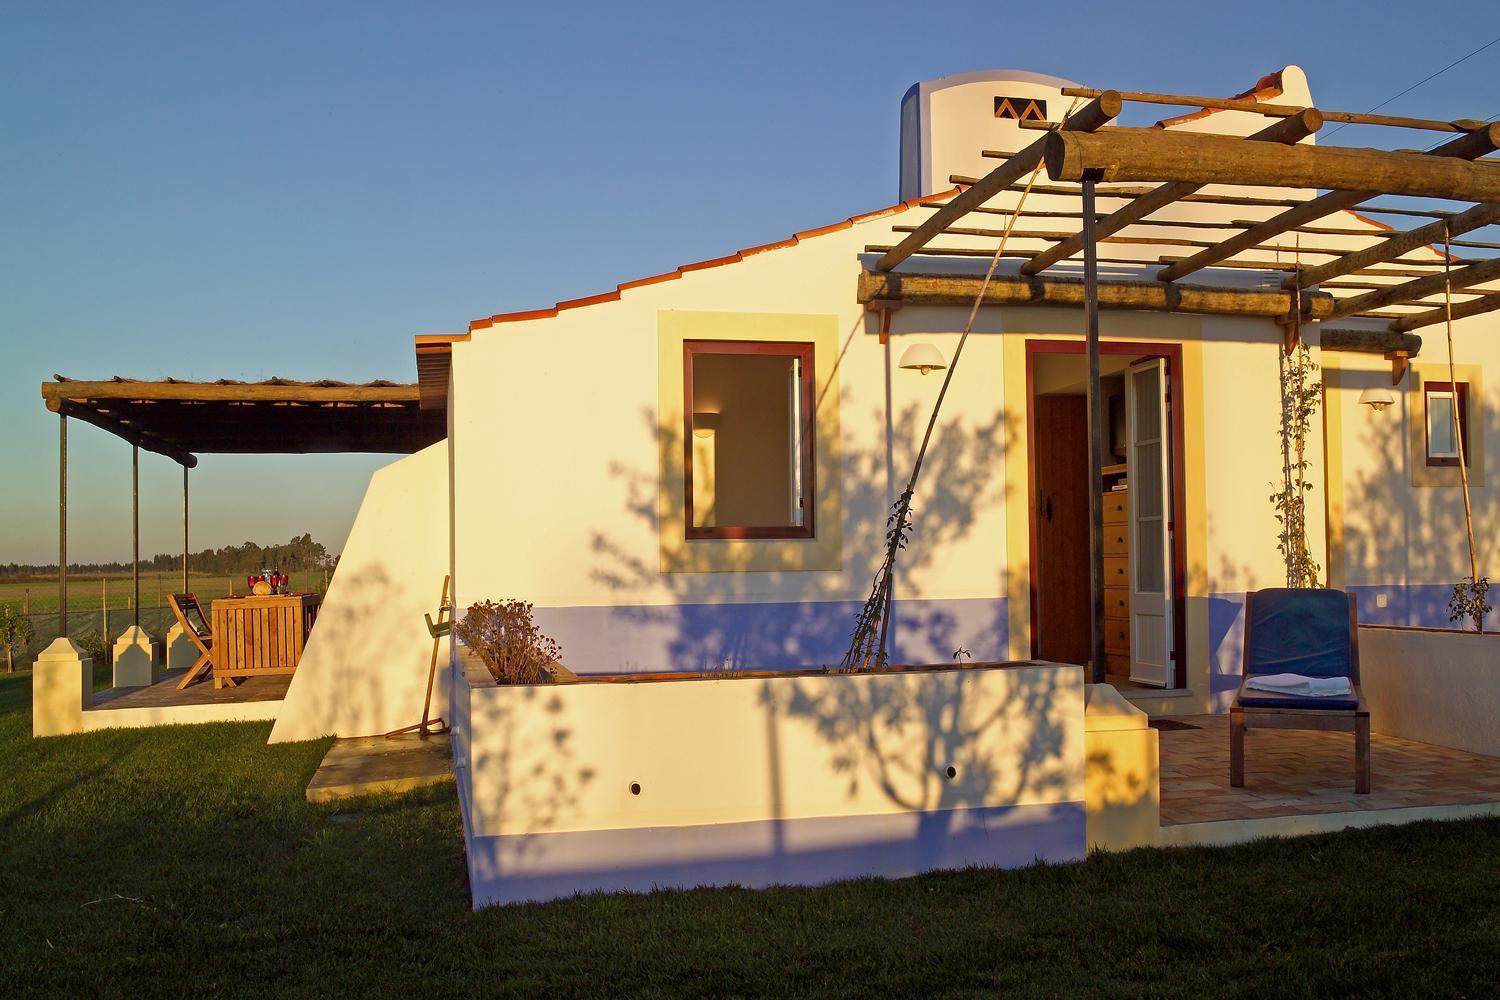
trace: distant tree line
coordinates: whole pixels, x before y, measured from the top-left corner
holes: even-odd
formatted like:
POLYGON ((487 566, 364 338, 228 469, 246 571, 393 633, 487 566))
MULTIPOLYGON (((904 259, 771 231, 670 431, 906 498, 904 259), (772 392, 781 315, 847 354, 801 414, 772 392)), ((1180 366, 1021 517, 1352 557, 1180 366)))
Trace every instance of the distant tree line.
MULTIPOLYGON (((191 572, 207 575, 230 575, 251 574, 264 567, 275 568, 286 572, 333 569, 338 556, 331 556, 323 544, 315 541, 308 532, 285 543, 266 546, 250 542, 190 553, 189 564, 191 572)), ((9 563, 0 565, 0 577, 56 576, 57 564, 38 565, 9 563)), ((181 553, 161 553, 141 561, 142 572, 172 572, 181 570, 181 553)), ((69 573, 105 574, 127 572, 132 568, 130 562, 102 562, 98 563, 69 563, 69 573)))

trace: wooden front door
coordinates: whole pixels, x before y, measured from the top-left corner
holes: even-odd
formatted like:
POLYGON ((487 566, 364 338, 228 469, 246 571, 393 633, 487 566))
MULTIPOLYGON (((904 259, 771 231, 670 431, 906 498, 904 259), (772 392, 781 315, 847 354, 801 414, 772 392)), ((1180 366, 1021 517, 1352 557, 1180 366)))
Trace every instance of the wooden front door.
POLYGON ((1037 536, 1035 657, 1059 662, 1085 664, 1089 660, 1090 630, 1089 587, 1089 495, 1087 444, 1087 408, 1085 396, 1037 396, 1033 401, 1036 497, 1033 515, 1037 536))

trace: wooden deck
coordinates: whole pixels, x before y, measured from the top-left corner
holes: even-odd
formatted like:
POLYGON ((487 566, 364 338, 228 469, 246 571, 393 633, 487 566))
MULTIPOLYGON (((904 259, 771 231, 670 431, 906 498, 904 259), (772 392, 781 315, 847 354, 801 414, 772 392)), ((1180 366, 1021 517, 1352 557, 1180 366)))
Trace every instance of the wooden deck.
POLYGON ((91 711, 106 711, 143 708, 164 708, 194 705, 228 705, 267 701, 279 701, 284 698, 291 681, 291 675, 250 677, 235 687, 215 688, 211 681, 200 681, 179 692, 176 686, 185 671, 168 671, 163 680, 148 687, 110 690, 96 693, 91 711))
POLYGON ((1309 832, 1336 822, 1353 825, 1500 811, 1500 759, 1377 734, 1372 735, 1372 793, 1357 796, 1354 791, 1354 741, 1350 734, 1280 730, 1249 730, 1246 739, 1246 780, 1243 788, 1230 788, 1228 716, 1216 715, 1169 718, 1158 721, 1161 764, 1161 820, 1165 842, 1174 842, 1170 828, 1210 824, 1248 824, 1261 835, 1282 831, 1276 824, 1253 825, 1255 821, 1326 816, 1326 823, 1285 829, 1289 832, 1309 832))

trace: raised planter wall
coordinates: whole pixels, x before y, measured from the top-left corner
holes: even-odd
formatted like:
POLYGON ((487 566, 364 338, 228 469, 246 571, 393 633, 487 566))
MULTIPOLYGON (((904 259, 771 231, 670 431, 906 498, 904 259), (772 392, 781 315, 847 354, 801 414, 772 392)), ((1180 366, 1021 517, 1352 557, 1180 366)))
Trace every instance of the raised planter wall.
POLYGON ((1033 664, 868 675, 805 675, 496 687, 461 648, 454 686, 455 753, 475 905, 544 899, 584 892, 720 885, 816 884, 865 875, 898 876, 975 864, 1007 866, 1078 859, 1085 853, 1084 685, 1081 667, 1033 664))
POLYGON ((1376 732, 1491 756, 1500 756, 1500 635, 1445 630, 1367 626, 1360 628, 1361 687, 1371 710, 1371 726, 1376 732))

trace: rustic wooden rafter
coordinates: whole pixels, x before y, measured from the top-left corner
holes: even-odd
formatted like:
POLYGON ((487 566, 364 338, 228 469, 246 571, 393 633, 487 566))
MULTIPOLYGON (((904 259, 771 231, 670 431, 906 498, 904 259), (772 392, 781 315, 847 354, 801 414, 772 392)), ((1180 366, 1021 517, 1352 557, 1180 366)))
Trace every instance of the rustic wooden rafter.
POLYGON ((1445 287, 1457 290, 1500 278, 1500 257, 1492 260, 1476 263, 1444 273, 1428 275, 1406 282, 1389 285, 1360 295, 1338 299, 1329 319, 1366 312, 1388 306, 1414 302, 1444 292, 1445 287))
MULTIPOLYGON (((1148 216, 1198 191, 1204 185, 1188 182, 1168 182, 1118 209, 1095 225, 1096 239, 1107 239, 1127 227, 1140 222, 1148 216)), ((1283 119, 1250 136, 1251 141, 1293 144, 1314 134, 1322 127, 1323 119, 1317 109, 1305 109, 1295 115, 1283 119)), ((1038 274, 1053 264, 1073 256, 1083 250, 1084 237, 1081 231, 1061 241, 1049 250, 1027 262, 1020 268, 1023 274, 1038 274)))
MULTIPOLYGON (((1399 317, 1391 322, 1390 329, 1400 332, 1443 323, 1449 316, 1449 308, 1440 307, 1399 317)), ((1483 296, 1460 303, 1456 303, 1451 306, 1451 318, 1457 320, 1500 310, 1500 293, 1483 296)))
MULTIPOLYGON (((926 220, 918 230, 883 255, 876 268, 888 272, 974 207, 983 204, 1002 189, 1033 171, 1041 163, 1048 137, 1042 137, 953 198, 926 220)), ((1100 127, 1117 116, 1121 108, 1120 98, 1110 92, 1103 92, 1061 126, 1065 130, 1086 132, 1100 127)))
MULTIPOLYGON (((1288 117, 1306 109, 1302 106, 1264 102, 1245 98, 1219 98, 1146 92, 1116 91, 1123 100, 1139 103, 1221 110, 1243 111, 1269 117, 1288 117)), ((1469 120, 1444 120, 1350 112, 1323 111, 1324 120, 1345 124, 1358 124, 1450 132, 1467 132, 1486 123, 1469 120)), ((1070 87, 1061 89, 1062 96, 1084 98, 1098 94, 1093 88, 1070 87)))
POLYGON ((1296 145, 1251 144, 1235 138, 1205 134, 1161 132, 1147 141, 1136 135, 1095 136, 1054 133, 1046 135, 1048 171, 1052 179, 1079 180, 1087 170, 1097 171, 1107 179, 1135 180, 1153 177, 1221 183, 1232 177, 1235 183, 1255 186, 1335 189, 1303 203, 1161 271, 1160 280, 1176 280, 1301 225, 1386 193, 1480 202, 1500 202, 1500 172, 1492 165, 1467 162, 1500 148, 1500 123, 1491 123, 1424 154, 1296 145))
POLYGON ((1287 287, 1311 287, 1331 278, 1351 273, 1372 265, 1393 260, 1412 250, 1442 242, 1451 237, 1500 222, 1500 205, 1479 205, 1449 219, 1437 221, 1393 236, 1374 246, 1348 254, 1335 260, 1306 269, 1284 280, 1287 287))
MULTIPOLYGON (((1224 315, 1279 317, 1293 307, 1294 295, 1283 289, 1213 288, 1190 285, 1169 285, 1152 281, 1102 280, 1097 284, 1100 308, 1224 315)), ((865 270, 861 274, 857 294, 858 302, 900 301, 913 305, 972 305, 984 280, 981 275, 895 273, 865 270)), ((1082 280, 1041 276, 1022 277, 995 274, 985 291, 983 301, 986 305, 1082 305, 1084 292, 1082 280)), ((1320 292, 1302 294, 1311 316, 1320 317, 1331 311, 1333 296, 1320 292)))
POLYGON ((1358 330, 1342 328, 1320 329, 1319 342, 1322 350, 1386 355, 1395 352, 1403 352, 1414 357, 1421 350, 1422 340, 1418 335, 1387 330, 1358 330))

